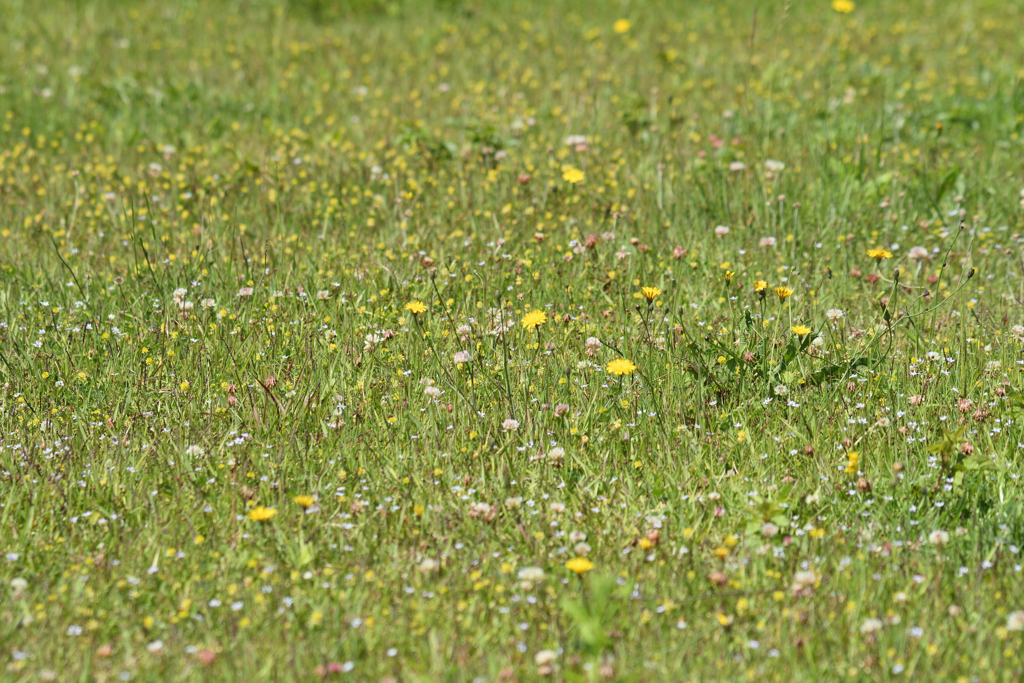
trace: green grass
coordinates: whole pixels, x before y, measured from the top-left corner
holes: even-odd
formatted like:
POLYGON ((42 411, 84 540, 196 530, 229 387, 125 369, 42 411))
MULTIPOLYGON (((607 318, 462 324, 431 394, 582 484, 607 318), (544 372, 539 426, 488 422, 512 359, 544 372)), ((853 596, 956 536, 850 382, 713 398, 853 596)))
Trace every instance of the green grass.
POLYGON ((1024 46, 1021 2, 860 3, 846 14, 827 3, 611 3, 517 1, 359 2, 0 0, 0 555, 2 680, 318 680, 404 681, 623 680, 1018 680, 1023 674, 1021 597, 1024 292, 1024 46), (577 576, 565 563, 585 556, 593 568, 577 576))

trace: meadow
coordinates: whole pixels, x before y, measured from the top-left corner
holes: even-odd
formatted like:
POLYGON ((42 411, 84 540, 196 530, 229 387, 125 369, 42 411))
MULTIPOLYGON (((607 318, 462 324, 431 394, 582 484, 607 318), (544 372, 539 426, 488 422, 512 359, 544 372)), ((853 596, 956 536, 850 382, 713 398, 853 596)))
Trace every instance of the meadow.
POLYGON ((1024 678, 1024 505, 1021 476, 1024 434, 1024 4, 1017 0, 725 2, 532 0, 0 0, 0 680, 21 681, 737 681, 1012 681, 1024 678))

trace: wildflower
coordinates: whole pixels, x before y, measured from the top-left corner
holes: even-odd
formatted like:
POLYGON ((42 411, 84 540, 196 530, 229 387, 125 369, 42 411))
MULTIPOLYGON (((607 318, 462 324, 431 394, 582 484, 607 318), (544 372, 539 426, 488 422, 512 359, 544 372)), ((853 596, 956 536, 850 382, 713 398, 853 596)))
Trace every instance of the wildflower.
POLYGON ((471 356, 470 352, 466 350, 462 350, 455 353, 453 359, 455 363, 460 364, 469 363, 471 360, 471 356))
POLYGON ((887 250, 879 248, 869 249, 866 254, 871 258, 873 258, 879 262, 886 259, 890 259, 892 257, 892 253, 887 250))
POLYGON ((507 418, 502 424, 502 429, 507 432, 512 432, 518 430, 520 425, 518 421, 511 418, 507 418))
POLYGON ((378 344, 384 341, 383 337, 375 333, 367 333, 364 338, 364 351, 371 352, 375 350, 378 344))
POLYGON ((774 387, 774 393, 779 396, 784 396, 788 395, 789 391, 788 387, 784 384, 780 384, 774 387))
POLYGON ((432 558, 424 558, 420 563, 417 568, 423 573, 429 573, 439 568, 439 563, 432 558))
POLYGON ((542 310, 534 310, 524 316, 521 322, 524 329, 531 330, 547 322, 547 316, 542 310))
POLYGON ((912 260, 919 262, 929 257, 929 251, 925 247, 915 246, 908 251, 908 257, 912 260))
POLYGON ((1017 341, 1024 341, 1024 325, 1015 325, 1011 327, 1010 334, 1013 339, 1017 341))
POLYGON ((416 315, 423 313, 427 309, 426 305, 421 302, 413 300, 405 304, 404 309, 409 311, 416 315))
POLYGON ((201 457, 205 455, 205 452, 202 446, 197 445, 193 444, 185 449, 185 454, 190 457, 201 457))
POLYGON ((644 297, 648 302, 652 302, 662 293, 660 289, 655 287, 642 287, 641 290, 644 297))
POLYGON ((785 169, 785 163, 777 160, 769 159, 764 162, 764 168, 770 172, 776 173, 781 171, 785 169))
POLYGON ((826 317, 830 322, 835 323, 845 317, 845 313, 841 309, 837 309, 833 308, 826 311, 826 317))
POLYGON ((720 225, 715 227, 714 231, 716 235, 720 237, 729 234, 730 230, 729 226, 720 225))
POLYGON ((850 0, 833 0, 832 5, 831 5, 834 11, 845 14, 851 13, 855 9, 855 4, 850 0))
POLYGON ((318 300, 327 300, 331 298, 331 292, 328 290, 319 290, 317 295, 318 300))
POLYGON ((569 411, 570 407, 568 404, 561 403, 563 404, 556 404, 554 410, 554 414, 556 418, 562 417, 569 411))
POLYGON ((205 298, 201 300, 201 307, 204 309, 209 309, 215 307, 216 303, 214 299, 210 298, 205 298))
POLYGON ((583 557, 577 557, 566 562, 565 567, 580 576, 585 573, 593 569, 594 565, 592 561, 583 557))
POLYGON ((1006 629, 1012 632, 1017 632, 1024 631, 1024 611, 1014 611, 1009 614, 1007 618, 1006 629))
POLYGON ((613 26, 613 30, 618 34, 623 34, 629 31, 631 27, 631 22, 627 19, 619 19, 614 22, 613 26))
POLYGON ((813 589, 819 578, 816 572, 812 570, 803 570, 795 573, 792 588, 792 592, 794 596, 810 597, 813 593, 813 589))
POLYGON ((802 325, 794 325, 791 329, 795 334, 801 337, 811 332, 811 329, 806 326, 802 325))
POLYGON ((28 587, 28 582, 24 578, 16 577, 10 581, 9 585, 10 585, 14 598, 18 598, 28 587))
POLYGON ((530 566, 520 569, 518 573, 518 578, 520 581, 520 586, 525 590, 530 590, 538 583, 544 579, 545 573, 542 568, 530 566))
POLYGON ((259 506, 254 508, 248 513, 247 518, 252 521, 265 522, 276 516, 277 512, 275 509, 262 506, 259 506))
POLYGON ((854 474, 858 471, 859 455, 857 451, 849 451, 847 455, 847 465, 844 471, 847 474, 854 474))
POLYGON ((768 285, 766 281, 755 280, 753 285, 755 292, 759 294, 763 294, 767 289, 768 285))
POLYGON ((941 529, 930 532, 928 539, 930 544, 939 547, 945 545, 949 540, 949 533, 941 529))
POLYGON ((729 164, 729 170, 733 172, 740 172, 746 170, 746 163, 739 161, 734 161, 729 164))
POLYGON ((783 286, 774 287, 774 291, 778 297, 781 302, 792 295, 795 291, 793 289, 783 286))
POLYGON ((548 459, 555 461, 559 461, 564 457, 565 453, 564 449, 560 447, 555 447, 548 451, 547 455, 548 459))
POLYGON ((859 629, 861 634, 867 636, 872 635, 878 631, 883 627, 882 621, 876 618, 867 618, 862 624, 859 629))
POLYGON ((775 236, 768 236, 760 238, 759 245, 762 248, 772 248, 776 246, 777 242, 775 236))
POLYGON ((237 293, 237 297, 248 297, 253 295, 253 287, 241 287, 237 293))
POLYGON ((620 357, 609 362, 606 368, 607 372, 620 376, 629 375, 637 368, 631 361, 620 357))
POLYGON ((297 495, 293 499, 294 502, 304 509, 307 509, 315 503, 315 499, 312 495, 297 495))
POLYGON ((439 388, 433 385, 429 385, 424 388, 424 393, 427 397, 432 399, 436 399, 440 397, 442 392, 439 388))
POLYGON ((1001 362, 997 360, 994 360, 987 362, 985 368, 986 372, 997 372, 1001 367, 1001 362))
POLYGON ((571 184, 576 184, 580 182, 584 179, 585 175, 582 170, 575 168, 570 168, 563 172, 562 179, 571 184))
POLYGON ((762 527, 761 532, 763 537, 769 538, 774 536, 778 533, 779 529, 777 525, 771 522, 766 522, 762 527))

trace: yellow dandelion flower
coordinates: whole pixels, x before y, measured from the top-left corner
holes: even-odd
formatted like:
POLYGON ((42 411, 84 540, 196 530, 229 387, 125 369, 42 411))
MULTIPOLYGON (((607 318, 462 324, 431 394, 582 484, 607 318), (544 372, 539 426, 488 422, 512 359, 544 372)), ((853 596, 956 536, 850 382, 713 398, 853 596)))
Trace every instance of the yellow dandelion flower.
POLYGON ((408 310, 414 314, 417 315, 426 311, 427 309, 426 305, 421 302, 417 301, 411 301, 404 305, 404 309, 408 310))
POLYGON ((580 182, 584 179, 585 175, 582 170, 575 168, 571 168, 564 171, 562 175, 563 179, 571 184, 575 184, 580 182))
POLYGON ((732 279, 735 275, 735 271, 727 270, 724 276, 726 283, 730 283, 732 279))
POLYGON ((774 288, 774 291, 779 298, 780 302, 791 296, 794 292, 794 290, 790 288, 782 286, 774 288))
POLYGON ((844 472, 847 474, 854 474, 858 471, 859 455, 857 451, 850 451, 847 455, 848 462, 844 472))
POLYGON ((607 372, 620 376, 629 375, 637 368, 631 361, 620 357, 609 362, 606 368, 607 372))
POLYGON ((890 259, 892 257, 892 253, 887 250, 879 248, 874 249, 870 249, 867 251, 867 255, 872 258, 879 262, 886 259, 890 259))
POLYGON ((802 325, 794 325, 791 329, 795 334, 801 337, 811 332, 811 329, 809 327, 802 325))
POLYGON ((851 13, 855 8, 855 3, 850 0, 833 0, 831 5, 833 10, 840 13, 847 14, 851 13))
POLYGON ((594 565, 592 561, 584 557, 577 557, 566 562, 565 567, 578 575, 581 575, 593 569, 594 565))
POLYGON ((252 521, 265 522, 276 516, 277 512, 275 509, 262 506, 259 506, 254 508, 248 513, 247 518, 252 521))
POLYGON ((313 505, 315 501, 314 497, 310 495, 298 495, 293 498, 293 501, 301 507, 305 509, 313 505))
POLYGON ((768 285, 766 281, 756 280, 753 285, 755 292, 759 293, 763 292, 767 289, 768 285))
POLYGON ((650 302, 654 301, 662 292, 659 288, 655 287, 642 287, 641 290, 644 297, 650 302))
POLYGON ((534 310, 523 317, 522 322, 523 329, 531 330, 547 322, 547 316, 542 310, 534 310))
POLYGON ((627 19, 620 19, 615 21, 613 25, 613 30, 618 34, 623 34, 629 31, 631 27, 631 22, 627 19))

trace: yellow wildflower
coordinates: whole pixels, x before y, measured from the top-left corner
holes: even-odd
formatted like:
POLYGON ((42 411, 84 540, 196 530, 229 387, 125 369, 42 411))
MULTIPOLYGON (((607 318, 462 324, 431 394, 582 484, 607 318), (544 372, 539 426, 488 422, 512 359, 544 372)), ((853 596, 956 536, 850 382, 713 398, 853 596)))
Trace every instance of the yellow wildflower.
POLYGON ((581 575, 593 569, 594 565, 592 561, 584 557, 577 557, 566 562, 565 567, 578 575, 581 575))
POLYGON ((411 301, 405 304, 404 308, 409 311, 416 315, 422 313, 427 310, 426 305, 421 302, 417 301, 411 301))
POLYGON ((531 330, 543 324, 547 321, 547 316, 542 310, 535 310, 523 316, 522 323, 523 329, 531 330))
POLYGON ((643 295, 647 300, 648 302, 652 302, 662 293, 660 289, 655 287, 642 287, 641 290, 643 295))
POLYGON ((630 375, 637 367, 630 361, 620 357, 609 362, 606 368, 607 372, 620 376, 625 375, 630 375))
POLYGON ((575 184, 580 182, 584 179, 585 175, 582 170, 575 168, 570 168, 563 172, 562 177, 563 179, 571 184, 575 184))
POLYGON ((247 518, 252 521, 265 522, 276 516, 277 512, 275 509, 262 506, 259 506, 254 508, 248 513, 247 518))

